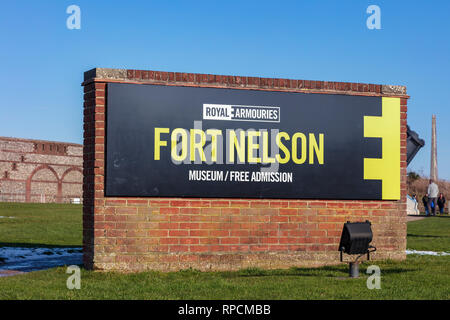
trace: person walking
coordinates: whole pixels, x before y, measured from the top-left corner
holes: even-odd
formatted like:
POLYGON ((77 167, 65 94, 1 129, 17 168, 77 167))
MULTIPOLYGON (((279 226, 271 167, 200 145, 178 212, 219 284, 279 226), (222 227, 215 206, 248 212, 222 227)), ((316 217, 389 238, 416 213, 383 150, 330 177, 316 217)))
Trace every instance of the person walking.
POLYGON ((422 199, 423 204, 425 209, 426 216, 429 216, 429 212, 428 201, 429 201, 428 194, 425 194, 422 199))
POLYGON ((418 208, 418 202, 416 194, 413 194, 414 206, 415 213, 416 211, 418 215, 419 213, 420 215, 420 212, 418 208))
POLYGON ((438 195, 439 193, 439 189, 436 183, 431 179, 429 180, 428 193, 429 200, 428 202, 431 207, 430 213, 434 216, 435 214, 437 202, 438 195))
POLYGON ((441 194, 440 192, 439 197, 437 200, 437 202, 439 209, 439 213, 442 214, 444 213, 444 209, 446 200, 442 192, 441 194))

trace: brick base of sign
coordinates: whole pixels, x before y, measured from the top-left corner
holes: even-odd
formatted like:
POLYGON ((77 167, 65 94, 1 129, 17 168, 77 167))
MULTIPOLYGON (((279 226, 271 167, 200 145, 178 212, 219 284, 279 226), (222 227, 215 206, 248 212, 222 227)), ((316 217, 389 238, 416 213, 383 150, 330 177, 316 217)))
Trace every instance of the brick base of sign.
POLYGON ((406 241, 406 128, 407 96, 405 87, 347 83, 207 75, 131 70, 95 69, 85 73, 84 92, 84 139, 83 230, 84 263, 87 268, 129 272, 148 270, 172 271, 189 268, 204 270, 233 270, 250 267, 271 268, 287 268, 295 266, 318 266, 339 263, 338 246, 344 222, 369 220, 372 224, 373 244, 378 248, 372 259, 405 259, 406 241), (104 197, 106 82, 178 85, 263 90, 396 97, 401 97, 401 201, 326 200, 193 199, 179 198, 138 198, 104 197))
POLYGON ((316 266, 339 263, 338 245, 343 225, 346 221, 371 221, 373 225, 374 239, 373 243, 378 250, 373 259, 404 259, 406 246, 406 216, 401 204, 390 202, 288 201, 227 200, 143 199, 104 199, 105 206, 96 209, 93 238, 94 256, 86 254, 85 263, 97 269, 112 270, 137 271, 151 269, 164 271, 191 268, 203 270, 231 270, 250 267, 273 268, 285 268, 295 266, 316 266))

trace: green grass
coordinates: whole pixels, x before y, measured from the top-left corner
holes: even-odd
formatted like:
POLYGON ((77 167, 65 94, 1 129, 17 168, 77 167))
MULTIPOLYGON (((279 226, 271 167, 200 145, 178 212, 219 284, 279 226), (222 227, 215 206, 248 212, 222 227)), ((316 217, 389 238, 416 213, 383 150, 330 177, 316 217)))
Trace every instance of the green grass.
POLYGON ((449 269, 450 257, 411 256, 404 262, 387 261, 374 263, 381 267, 381 290, 370 290, 366 287, 367 275, 363 274, 368 264, 361 266, 362 277, 358 279, 347 279, 347 266, 343 265, 312 269, 306 268, 294 268, 287 270, 267 270, 249 269, 236 272, 200 272, 193 270, 167 273, 147 272, 132 274, 105 273, 82 270, 80 290, 67 290, 66 285, 67 275, 64 268, 60 268, 14 276, 0 279, 0 299, 193 299, 197 300, 210 299, 357 299, 450 299, 449 285, 450 281, 449 269))
POLYGON ((14 218, 0 218, 0 246, 31 246, 35 247, 40 246, 50 247, 55 246, 65 246, 63 247, 75 246, 80 247, 82 244, 82 206, 71 204, 39 204, 17 203, 0 203, 0 216, 12 217, 14 218))
MULTIPOLYGON (((64 267, 0 278, 0 299, 197 299, 384 299, 450 299, 450 256, 439 257, 410 255, 406 261, 379 261, 366 263, 361 266, 361 279, 349 279, 347 275, 348 269, 347 265, 340 265, 317 268, 293 268, 286 270, 271 270, 249 269, 233 272, 201 272, 194 270, 167 273, 155 272, 145 272, 132 274, 108 273, 82 270, 81 281, 81 290, 67 290, 66 285, 67 275, 64 267), (366 286, 367 275, 364 270, 371 264, 377 264, 381 269, 381 290, 369 290, 366 286)), ((0 219, 0 243, 19 243, 29 245, 81 245, 81 207, 72 205, 0 204, 0 216, 14 216, 18 219, 0 219), (45 226, 38 225, 45 222, 45 226)), ((420 250, 449 251, 449 218, 435 217, 408 223, 408 248, 420 250)))
POLYGON ((408 222, 407 229, 407 249, 439 251, 450 251, 450 216, 437 216, 435 217, 428 217, 422 220, 408 222))

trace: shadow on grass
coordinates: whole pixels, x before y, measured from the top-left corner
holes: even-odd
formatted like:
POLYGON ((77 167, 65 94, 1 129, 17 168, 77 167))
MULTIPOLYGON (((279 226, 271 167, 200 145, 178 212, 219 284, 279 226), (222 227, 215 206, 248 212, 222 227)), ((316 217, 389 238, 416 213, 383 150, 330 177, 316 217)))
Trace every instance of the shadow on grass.
POLYGON ((407 237, 411 237, 426 238, 443 238, 450 237, 450 236, 442 236, 444 235, 440 236, 429 235, 425 235, 409 234, 408 232, 407 237))
POLYGON ((450 215, 447 213, 441 214, 437 214, 434 216, 427 215, 424 213, 419 214, 421 215, 406 215, 409 217, 414 217, 431 218, 450 218, 450 215))
MULTIPOLYGON (((240 270, 237 274, 238 277, 272 277, 293 276, 316 277, 337 277, 348 276, 348 265, 338 265, 334 266, 327 266, 316 268, 291 268, 287 270, 264 270, 255 268, 240 270)), ((400 274, 402 273, 418 271, 418 269, 408 268, 382 268, 382 274, 386 275, 391 274, 400 274)), ((368 266, 369 265, 365 264, 360 266, 360 272, 361 276, 366 275, 366 271, 368 266)))
POLYGON ((79 248, 83 246, 77 245, 57 245, 45 244, 25 243, 16 243, 0 242, 0 247, 15 247, 34 248, 79 248))
POLYGON ((434 215, 423 215, 423 217, 428 218, 443 218, 445 219, 450 218, 450 215, 446 214, 436 214, 434 215))

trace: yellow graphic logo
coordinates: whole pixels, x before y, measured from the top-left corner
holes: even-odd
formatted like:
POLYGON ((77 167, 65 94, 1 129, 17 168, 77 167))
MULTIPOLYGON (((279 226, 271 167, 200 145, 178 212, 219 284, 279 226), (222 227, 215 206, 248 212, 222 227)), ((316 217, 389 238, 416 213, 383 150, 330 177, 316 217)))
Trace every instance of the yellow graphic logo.
POLYGON ((382 117, 372 116, 364 116, 364 137, 374 137, 382 139, 382 155, 381 159, 377 158, 364 158, 364 180, 382 180, 382 200, 400 200, 400 98, 390 98, 382 97, 382 117))

